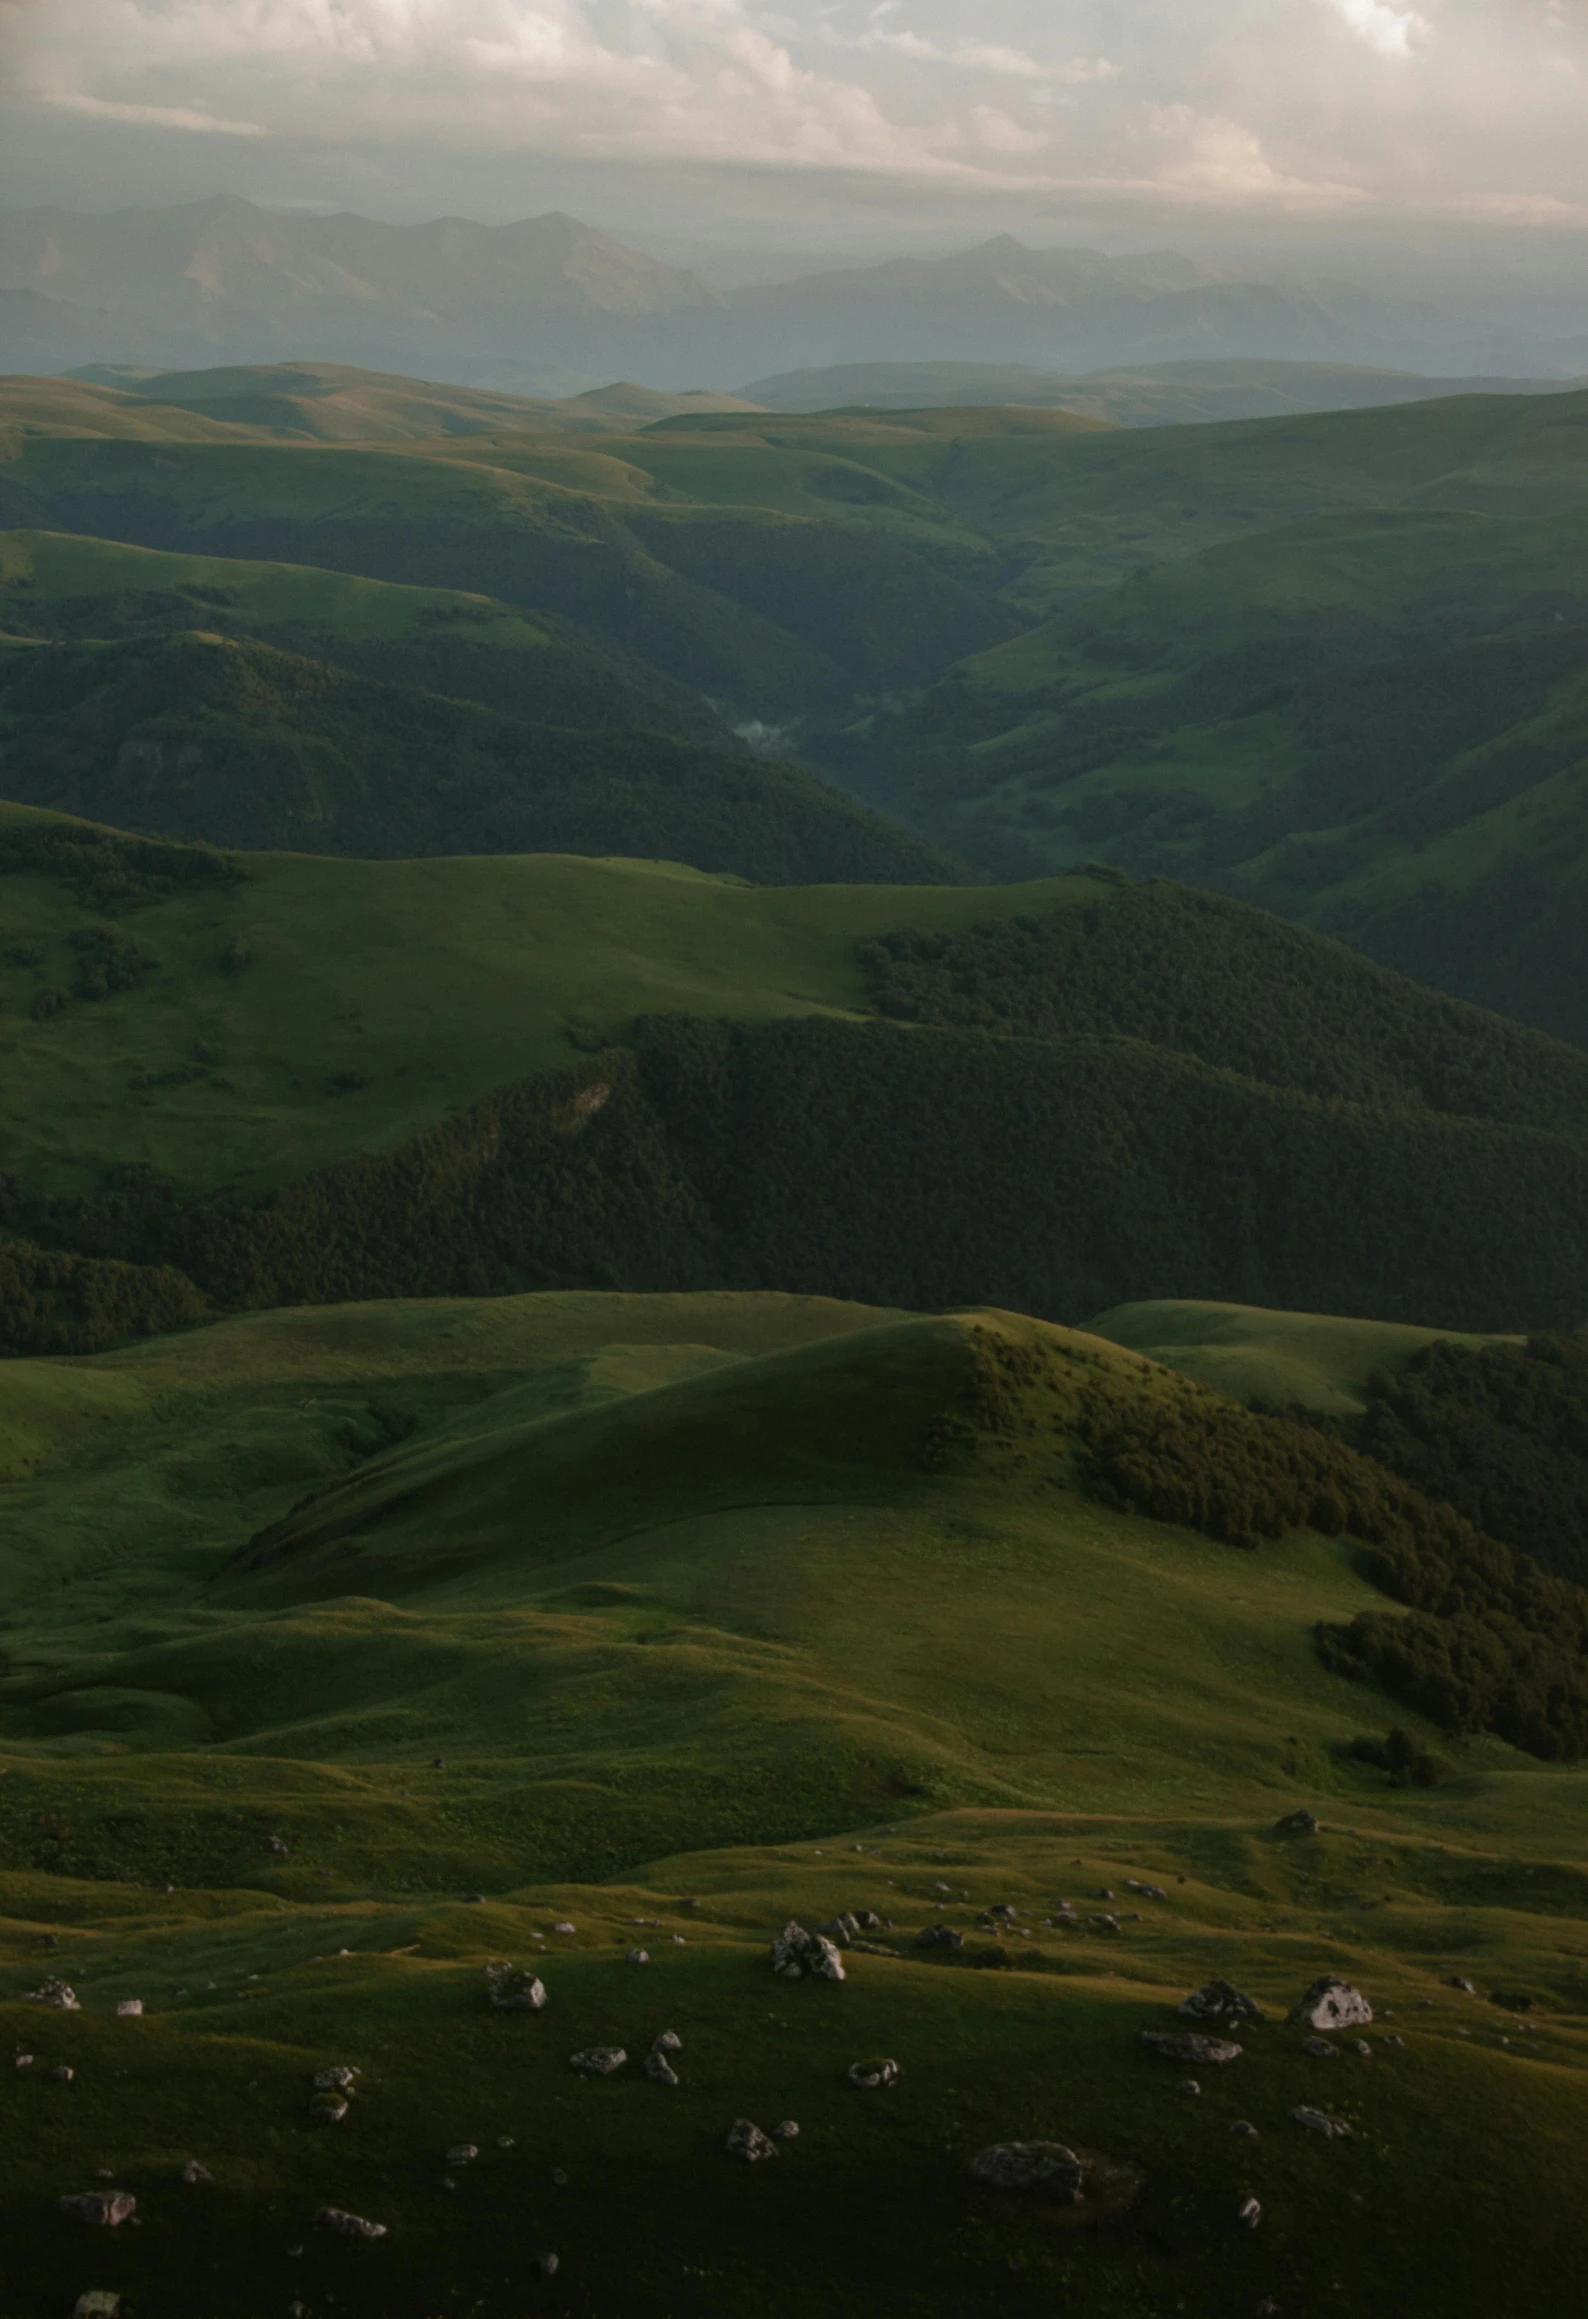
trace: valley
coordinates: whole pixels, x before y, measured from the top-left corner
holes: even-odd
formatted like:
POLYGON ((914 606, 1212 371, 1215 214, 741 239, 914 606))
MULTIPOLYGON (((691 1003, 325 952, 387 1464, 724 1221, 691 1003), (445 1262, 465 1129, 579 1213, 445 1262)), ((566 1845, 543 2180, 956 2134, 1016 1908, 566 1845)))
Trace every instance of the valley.
MULTIPOLYGON (((1002 401, 808 411, 629 385, 525 395, 304 361, 194 362, 0 382, 0 1888, 2 2319, 252 2319, 726 2319, 796 2311, 1469 2319, 1572 2308, 1582 2255, 1573 2184, 1588 2096, 1582 1820, 1588 1735, 1588 1127, 1581 791, 1587 397, 1520 390, 1166 425, 1161 401, 1216 382, 1132 376, 1104 411, 1002 401), (983 2152, 1060 2143, 1078 2196, 997 2187, 983 2152), (1296 2009, 1331 1975, 1372 2008, 1320 2026, 1296 2009), (832 1944, 815 1975, 772 1970, 789 1923, 832 1944)), ((612 297, 649 297, 662 271, 604 275, 612 297)))

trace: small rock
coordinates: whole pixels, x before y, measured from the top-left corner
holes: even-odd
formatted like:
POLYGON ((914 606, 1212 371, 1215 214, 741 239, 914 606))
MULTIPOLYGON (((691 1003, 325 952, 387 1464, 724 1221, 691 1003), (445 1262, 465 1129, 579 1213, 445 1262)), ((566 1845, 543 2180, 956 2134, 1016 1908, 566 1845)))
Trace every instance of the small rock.
POLYGON ((444 2162, 449 2166, 460 2167, 470 2163, 478 2157, 478 2148, 470 2142, 453 2146, 447 2152, 444 2162))
POLYGON ((628 1964, 639 1966, 649 1964, 650 1960, 649 1953, 644 1949, 639 1947, 629 1948, 625 1955, 624 1961, 628 1964))
POLYGON ((949 1894, 952 1889, 949 1884, 941 1880, 935 1880, 932 1889, 939 1894, 949 1894))
POLYGON ((317 2090, 326 2091, 350 2092, 357 2078, 362 2074, 357 2068, 343 2065, 334 2065, 322 2069, 313 2075, 312 2084, 317 2090))
POLYGON ((1202 2090, 1200 2083, 1194 2079, 1186 2079, 1178 2082, 1176 2090, 1179 2094, 1189 2097, 1200 2097, 1202 2090))
POLYGON ((728 2153, 749 2162, 758 2162, 779 2154, 774 2143, 753 2122, 742 2118, 735 2121, 728 2131, 725 2146, 728 2153))
POLYGON ((1317 2030, 1338 2030, 1371 2025, 1373 2018, 1372 2007, 1361 1993, 1349 1983, 1335 1976, 1325 1976, 1316 1980, 1289 2015, 1290 2022, 1317 2030))
POLYGON ((29 2053, 18 2053, 14 2060, 14 2068, 19 2071, 31 2068, 34 2064, 34 2056, 29 2053))
POLYGON ((64 2010, 80 2010, 79 2001, 75 1993, 69 1985, 59 1979, 46 1979, 36 1991, 27 1994, 24 2001, 51 2009, 64 2010))
POLYGON ((556 2275, 560 2267, 560 2258, 557 2253, 548 2251, 541 2254, 536 2258, 537 2269, 543 2277, 550 2278, 556 2275))
POLYGON ((962 1931, 949 1925, 938 1924, 924 1929, 915 1936, 914 1945, 922 1947, 962 1947, 964 1938, 962 1931))
POLYGON ((53 1932, 46 1931, 38 1936, 36 1945, 43 1951, 53 1951, 59 1948, 59 1937, 53 1932))
POLYGON ((1241 2020, 1260 2021, 1263 2017, 1255 2001, 1226 1980, 1214 1979, 1195 1991, 1179 2004, 1178 2011, 1184 2017, 1202 2020, 1241 2020))
POLYGON ((1092 1915, 1088 1920, 1091 1925, 1100 1930, 1112 1934, 1120 1934, 1122 1929, 1118 1918, 1107 1912, 1092 1915))
POLYGON ((1280 2307, 1274 2300, 1265 2298, 1255 2307, 1254 2319, 1279 2319, 1280 2307))
POLYGON ((59 2083, 68 2083, 72 2081, 75 2075, 73 2066, 61 2064, 50 2067, 45 2074, 53 2081, 59 2083))
POLYGON ((701 1904, 697 1896, 688 1896, 680 1899, 678 1905, 683 1908, 692 1910, 698 1908, 701 1904))
POLYGON ((326 2207, 319 2210, 315 2219, 318 2226, 350 2239, 375 2240, 387 2235, 387 2226, 334 2207, 326 2207))
POLYGON ((113 2291, 90 2290, 79 2296, 73 2308, 72 2319, 118 2319, 122 2306, 121 2296, 113 2291))
POLYGON ((516 2138, 512 2136, 498 2136, 496 2145, 503 2150, 511 2149, 516 2146, 516 2138))
POLYGON ((1208 2065, 1224 2065, 1242 2056, 1243 2048, 1238 2044, 1197 2033, 1142 2031, 1141 2042, 1164 2059, 1208 2065))
POLYGON ((134 2196, 123 2191, 116 2190, 67 2195, 57 2201, 58 2211, 92 2226, 116 2227, 134 2217, 137 2202, 134 2196))
POLYGON ((114 2180, 114 2170, 106 2168, 95 2168, 93 2172, 94 2179, 98 2181, 109 2182, 114 2180))
POLYGON ((1303 1808, 1284 1816, 1274 1824, 1276 1833, 1313 1837, 1320 1833, 1320 1824, 1316 1816, 1310 1811, 1303 1808))
POLYGON ((1371 2058, 1373 2050, 1371 2044, 1364 2040, 1358 2039, 1352 2041, 1352 2049, 1360 2056, 1364 2058, 1371 2058))
POLYGON ((774 2136, 780 2139, 787 2140, 797 2138, 800 2131, 798 2123, 792 2120, 784 2120, 774 2127, 773 2132, 774 2136))
POLYGON ((1291 2111, 1291 2120, 1311 2132, 1327 2138, 1337 2138, 1349 2135, 1351 2129, 1345 2121, 1328 2115, 1312 2107, 1301 2105, 1291 2111))
POLYGON ((484 1905, 485 1897, 482 1893, 471 1893, 463 1897, 463 1905, 484 1905))
POLYGON ((1452 1976, 1449 1983, 1451 1987, 1463 1993, 1477 1995, 1476 1986, 1470 1979, 1460 1976, 1452 1976))
POLYGON ((850 2088, 873 2089, 889 2086, 897 2082, 900 2072, 896 2061, 888 2058, 852 2064, 847 2071, 845 2081, 850 2088))
POLYGON ((651 2080, 670 2086, 677 2086, 680 2082, 677 2072, 673 2068, 665 2051, 654 2048, 647 2057, 644 2065, 645 2073, 651 2080))
POLYGON ((575 1934, 577 1929, 574 1923, 567 1921, 560 1921, 553 1924, 551 1928, 554 1933, 561 1935, 570 1935, 575 1934))
POLYGON ((1392 2033, 1385 2036, 1382 2041, 1386 2047, 1399 2048, 1404 2047, 1404 2039, 1400 2034, 1392 2033))
POLYGON ((117 2001, 116 2016, 122 2018, 130 2018, 141 2017, 143 2013, 143 2003, 141 1999, 131 1998, 117 2001))
POLYGON ((843 1912, 817 1928, 819 1933, 826 1936, 839 1946, 847 1946, 860 1929, 858 1918, 849 1912, 843 1912))
POLYGON ((1337 2058, 1337 2049, 1328 2040, 1321 2037, 1309 2037, 1302 2042, 1301 2051, 1315 2058, 1337 2058))
POLYGON ((1092 1895, 1094 1899, 1112 1901, 1115 1897, 1113 1890, 1105 1887, 1096 1889, 1092 1895))
POLYGON ((795 1978, 809 1977, 842 1983, 846 1976, 836 1945, 820 1934, 806 1932, 795 1920, 790 1920, 771 1944, 770 1958, 772 1969, 784 1977, 795 1978))
POLYGON ((180 2178, 185 2184, 199 2185, 212 2183, 215 2178, 212 2171, 196 2160, 190 2158, 183 2166, 180 2173, 180 2178))
POLYGON ((854 1918, 859 1928, 866 1931, 878 1931, 886 1928, 882 1916, 867 1907, 854 1912, 854 1918))
POLYGON ((274 1854, 284 1856, 288 1853, 289 1848, 284 1839, 277 1834, 272 1834, 266 1837, 267 1848, 274 1854))
POLYGON ((313 2095, 310 2105, 310 2114, 318 2123, 338 2123, 347 2116, 349 2106, 345 2097, 337 2093, 328 2092, 313 2095))
POLYGON ((546 1992, 543 1984, 530 1968, 519 1968, 509 1963, 490 1966, 486 1972, 487 2003, 494 2009, 519 2010, 540 2010, 546 2003, 546 1992))
POLYGON ((625 2065, 627 2058, 626 2050, 613 2046, 596 2046, 570 2055, 570 2064, 576 2070, 588 2075, 605 2076, 613 2074, 625 2065))
POLYGON ((671 2053, 682 2050, 683 2042, 679 2034, 671 2030, 663 2030, 653 2042, 652 2052, 671 2053))
POLYGON ((1234 2135, 1249 2138, 1257 2138, 1258 2130, 1252 2122, 1245 2120, 1237 2120, 1231 2123, 1230 2132, 1234 2135))
POLYGON ((1260 2201, 1254 2196, 1248 2196, 1239 2205, 1236 2219, 1241 2226, 1249 2230, 1254 2230, 1260 2225, 1262 2217, 1262 2209, 1260 2201))
POLYGON ((972 2162, 971 2171, 976 2180, 997 2189, 1029 2193, 1057 2203, 1078 2204, 1083 2194, 1086 2170, 1073 2150, 1054 2141, 999 2143, 981 2151, 972 2162))

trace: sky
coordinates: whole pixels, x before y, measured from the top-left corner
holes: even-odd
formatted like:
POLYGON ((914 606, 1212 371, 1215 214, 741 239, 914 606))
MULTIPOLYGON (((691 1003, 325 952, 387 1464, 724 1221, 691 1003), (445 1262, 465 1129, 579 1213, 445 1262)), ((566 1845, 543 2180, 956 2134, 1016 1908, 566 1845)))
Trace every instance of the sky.
POLYGON ((0 201, 91 209, 232 190, 275 205, 347 206, 378 215, 515 216, 553 205, 703 233, 833 236, 1087 218, 1120 234, 1174 226, 1270 231, 1489 230, 1530 237, 1588 236, 1588 0, 1068 0, 360 0, 0 0, 0 201))

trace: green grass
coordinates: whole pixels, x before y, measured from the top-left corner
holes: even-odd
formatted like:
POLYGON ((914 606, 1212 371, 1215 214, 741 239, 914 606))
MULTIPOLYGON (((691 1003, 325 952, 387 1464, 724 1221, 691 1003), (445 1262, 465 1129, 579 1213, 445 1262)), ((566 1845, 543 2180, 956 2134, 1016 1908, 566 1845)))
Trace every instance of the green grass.
MULTIPOLYGON (((177 2319, 250 2319, 291 2299, 355 2314, 688 2315, 898 2312, 1224 2314, 1256 2305, 1452 2319, 1570 2304, 1582 2248, 1571 2189, 1588 2108, 1588 1976, 1573 1833, 1583 1775, 1429 1735, 1449 1768, 1438 1789, 1397 1794, 1344 1752, 1387 1708, 1317 1666, 1309 1623, 1373 1600, 1337 1545, 1303 1535, 1254 1556, 1092 1506, 1067 1486, 1063 1398, 1033 1401, 1035 1456, 985 1440, 933 1474, 919 1444, 966 1379, 970 1322, 917 1321, 790 1298, 573 1296, 270 1314, 106 1357, 0 1368, 0 1412, 12 1450, 0 1718, 0 2013, 34 2066, 8 2092, 6 2319, 49 2319, 91 2282, 177 2319), (1323 1970, 1345 1971, 1397 2017, 1370 2032, 1375 2057, 1314 2063, 1271 2024, 1191 2102, 1138 2039, 1211 1972, 1251 1988, 1273 2019, 1323 1970), (1121 2222, 1074 2221, 976 2191, 969 2157, 1011 2135, 1062 2138, 1140 2169, 1145 2187, 1121 2222), (774 1982, 764 1956, 774 1926, 864 1904, 893 1922, 839 1989, 774 1982), (283 1535, 341 1524, 358 1562, 331 1592, 312 1540, 254 1580, 221 1575, 237 1546, 314 1484, 325 1490, 283 1535), (1000 1902, 1020 1909, 1001 1973, 909 1950, 916 1929, 1000 1902), (102 2165, 140 2198, 141 2230, 89 2235, 51 2210, 102 2165), (486 1961, 546 1955, 543 2014, 493 2017, 481 2001, 486 1961), (720 2140, 736 2115, 802 2125, 775 2165, 735 2169, 720 2140), (364 2071, 342 2126, 311 2123, 309 2075, 332 2061, 364 2071), (419 1431, 371 1460, 337 1437, 376 1406, 403 1408, 419 1431), (373 2248, 329 2248, 310 2218, 333 2202, 391 2225, 373 2248), (1525 2024, 1443 1985, 1451 1972, 1535 1995, 1525 2024), (677 2090, 644 2082, 636 2062, 664 2025, 682 2034, 677 2090), (566 2056, 614 2040, 636 2057, 615 2081, 581 2082, 566 2056), (63 2018, 18 2002, 46 1969, 72 1981, 84 2010, 63 2018), (1287 2118, 1305 2100, 1351 2118, 1348 2142, 1315 2143, 1287 2118), (876 2052, 902 2065, 889 2094, 848 2092, 847 2065, 876 2052), (1322 1813, 1322 1838, 1284 1842, 1270 1823, 1298 1800, 1322 1813), (1087 1922, 1103 1885, 1129 1920, 1111 1937, 1087 1922), (1078 1904, 1078 1929, 1043 1924, 1059 1894, 1078 1904), (217 2174, 202 2190, 175 2179, 190 2155, 217 2174), (1265 2207, 1254 2235, 1234 2222, 1249 2192, 1265 2207)), ((1154 1392, 1154 1369, 1099 1342, 993 1315, 982 1327, 1106 1365, 1122 1391, 1154 1392)))
POLYGON ((1269 1311, 1236 1304, 1164 1300, 1119 1306, 1089 1321, 1087 1330, 1189 1376, 1208 1388, 1239 1400, 1261 1399, 1343 1417, 1362 1414, 1366 1384, 1377 1373, 1395 1375, 1430 1343, 1444 1337, 1467 1346, 1522 1341, 1324 1315, 1269 1311))
POLYGON ((442 1116, 513 1080, 569 1063, 576 1047, 619 1035, 638 1013, 675 1010, 761 1021, 809 1013, 857 1014, 867 1007, 854 945, 902 920, 951 930, 991 917, 1082 901, 1108 890, 1080 877, 1023 888, 756 888, 666 864, 543 855, 362 863, 289 855, 250 857, 248 882, 140 909, 128 930, 161 964, 140 989, 34 1021, 29 1014, 37 988, 70 986, 69 933, 93 918, 55 881, 15 874, 0 883, 0 946, 42 950, 39 967, 0 966, 0 1040, 11 1092, 0 1162, 43 1188, 85 1187, 102 1163, 144 1160, 192 1189, 264 1189, 359 1151, 388 1149, 442 1116), (138 1091, 131 1080, 184 1067, 199 1044, 214 1060, 210 1079, 138 1091), (244 972, 223 971, 234 939, 252 955, 244 972), (366 1082, 346 1093, 328 1083, 349 1072, 366 1082))

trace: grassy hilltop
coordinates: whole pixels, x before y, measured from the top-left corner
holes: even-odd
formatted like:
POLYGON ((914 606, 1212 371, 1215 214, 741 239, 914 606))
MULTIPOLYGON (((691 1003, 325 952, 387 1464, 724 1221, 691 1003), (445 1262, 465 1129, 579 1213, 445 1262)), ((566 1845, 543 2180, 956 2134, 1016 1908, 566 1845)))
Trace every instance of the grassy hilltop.
POLYGON ((1295 1529, 1251 1552, 1103 1502, 1088 1474, 1098 1426, 1233 1409, 1102 1341, 996 1314, 935 1321, 780 1296, 550 1296, 263 1315, 85 1362, 10 1362, 0 1376, 8 1492, 7 1667, 0 1685, 0 1972, 12 2038, 36 2058, 8 2096, 22 2136, 6 2175, 7 2314, 43 2319, 94 2279, 176 2319, 254 2319, 266 2298, 400 2319, 447 2311, 666 2314, 802 2310, 816 2291, 840 2310, 1090 2311, 1221 2315, 1266 2298, 1368 2318, 1386 2299, 1446 2319, 1570 2296, 1578 2255, 1569 2186, 1588 2088, 1573 1826, 1581 1774, 1441 1729, 1320 1664, 1309 1631, 1382 1605, 1346 1541, 1295 1529), (1191 2100, 1139 2040, 1212 1972, 1250 1988, 1269 2016, 1191 2100), (1098 2191, 1074 2214, 991 2195, 969 2176, 976 2150, 1012 2135, 1062 2138, 1096 2155, 1098 2191), (1321 1971, 1348 1973, 1380 2008, 1370 2058, 1311 2059, 1276 2018, 1321 1971), (883 1919, 836 1988, 775 1982, 765 1960, 774 1927, 863 1905, 883 1919), (90 2237, 51 2206, 102 2166, 137 2196, 143 2228, 90 2237), (1437 1785, 1399 1790, 1350 1749, 1397 1717, 1437 1759, 1437 1785), (490 2014, 484 1965, 529 1959, 549 1992, 540 2015, 490 2014), (720 2146, 734 2116, 801 2125, 774 2165, 737 2168, 720 2146), (340 2125, 312 2119, 310 2075, 334 2061, 362 2072, 340 2125), (345 2249, 311 2224, 326 2203, 386 2222, 386 2239, 345 2249), (676 2089, 645 2082, 638 2058, 664 2025, 682 2036, 676 2089), (630 2049, 615 2080, 581 2082, 567 2056, 598 2041, 630 2049), (20 2001, 46 1971, 71 1981, 82 2010, 52 2015, 20 2001), (901 2066, 886 2094, 848 2091, 844 2072, 874 2052, 901 2066), (1322 2143, 1290 2121, 1298 2103, 1347 2119, 1350 2138, 1322 2143), (1270 1832, 1298 1801, 1323 1817, 1316 1839, 1270 1832), (963 1933, 960 1950, 912 1945, 941 1920, 963 1933))

